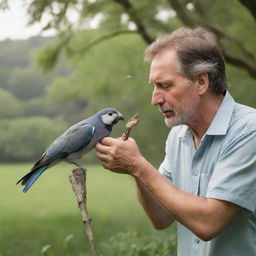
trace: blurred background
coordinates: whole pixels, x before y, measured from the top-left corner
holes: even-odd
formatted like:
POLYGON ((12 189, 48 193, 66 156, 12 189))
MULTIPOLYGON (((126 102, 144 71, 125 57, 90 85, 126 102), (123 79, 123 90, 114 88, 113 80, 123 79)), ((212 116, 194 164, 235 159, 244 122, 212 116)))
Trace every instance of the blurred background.
MULTIPOLYGON (((141 116, 139 125, 132 131, 132 135, 137 141, 143 155, 158 168, 163 158, 165 142, 168 131, 157 108, 150 105, 152 88, 148 83, 148 73, 149 65, 143 62, 144 50, 157 36, 168 33, 181 26, 192 26, 203 25, 208 27, 217 35, 226 59, 230 92, 236 100, 243 104, 256 107, 256 92, 255 88, 256 72, 256 2, 248 0, 196 0, 192 1, 182 0, 54 0, 32 0, 28 1, 0 0, 0 163, 0 186, 1 197, 0 204, 0 256, 39 255, 89 255, 88 245, 84 232, 79 211, 68 181, 73 165, 62 164, 49 170, 26 195, 21 194, 21 186, 15 186, 16 181, 28 171, 52 141, 71 125, 105 107, 116 107, 128 120, 134 113, 139 112, 141 116)), ((137 202, 133 181, 129 177, 110 173, 102 170, 93 152, 86 156, 82 163, 88 170, 88 209, 93 221, 96 240, 102 255, 155 255, 175 255, 175 227, 164 231, 154 231, 137 202)), ((119 122, 111 136, 121 136, 125 125, 119 122)))

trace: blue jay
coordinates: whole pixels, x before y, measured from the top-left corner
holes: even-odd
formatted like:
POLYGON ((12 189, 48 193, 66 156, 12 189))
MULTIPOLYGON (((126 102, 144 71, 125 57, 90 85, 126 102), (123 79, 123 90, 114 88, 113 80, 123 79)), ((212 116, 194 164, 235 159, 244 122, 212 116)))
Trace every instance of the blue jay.
POLYGON ((45 152, 41 157, 35 164, 29 173, 27 174, 18 181, 17 184, 21 182, 21 184, 26 186, 23 190, 24 193, 28 191, 29 189, 39 177, 46 169, 51 167, 59 162, 63 160, 76 165, 80 167, 75 161, 94 148, 97 143, 103 138, 107 136, 111 133, 113 125, 117 123, 120 120, 124 120, 123 115, 115 109, 111 108, 107 108, 98 112, 94 115, 72 126, 61 135, 47 148, 45 152))

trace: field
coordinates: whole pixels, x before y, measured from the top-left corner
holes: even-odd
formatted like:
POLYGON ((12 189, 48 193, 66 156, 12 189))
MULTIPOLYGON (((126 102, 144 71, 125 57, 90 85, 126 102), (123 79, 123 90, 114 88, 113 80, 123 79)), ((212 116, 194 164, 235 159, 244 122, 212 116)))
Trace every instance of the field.
MULTIPOLYGON (((22 176, 31 168, 31 164, 1 164, 0 169, 0 256, 34 256, 38 255, 61 256, 85 256, 89 255, 88 243, 82 223, 80 213, 68 179, 73 166, 66 164, 57 165, 44 173, 28 192, 24 194, 20 185, 15 185, 18 179, 22 176)), ((92 222, 92 226, 98 248, 102 256, 119 256, 123 255, 136 256, 152 255, 156 256, 175 255, 175 242, 173 229, 168 229, 164 231, 154 231, 136 199, 135 189, 132 178, 125 175, 119 175, 106 171, 98 166, 87 166, 88 171, 87 176, 88 209, 92 222)))

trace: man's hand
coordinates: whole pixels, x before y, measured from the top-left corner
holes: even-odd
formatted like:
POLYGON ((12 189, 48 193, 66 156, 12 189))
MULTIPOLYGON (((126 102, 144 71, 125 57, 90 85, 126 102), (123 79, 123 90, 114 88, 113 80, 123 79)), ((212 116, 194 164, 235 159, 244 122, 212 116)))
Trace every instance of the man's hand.
POLYGON ((105 137, 101 142, 96 145, 96 155, 99 159, 104 168, 105 168, 118 173, 123 173, 133 175, 137 168, 140 162, 143 158, 134 139, 128 137, 128 140, 124 141, 120 138, 114 139, 116 138, 105 137))

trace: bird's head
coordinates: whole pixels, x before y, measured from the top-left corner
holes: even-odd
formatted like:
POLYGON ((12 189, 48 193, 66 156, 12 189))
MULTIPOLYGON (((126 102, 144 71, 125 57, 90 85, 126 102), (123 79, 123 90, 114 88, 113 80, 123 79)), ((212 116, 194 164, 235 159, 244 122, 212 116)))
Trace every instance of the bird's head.
POLYGON ((97 113, 101 116, 100 117, 102 122, 107 126, 112 126, 118 122, 120 120, 124 120, 124 118, 122 114, 118 111, 115 109, 111 108, 108 108, 104 109, 97 113))

